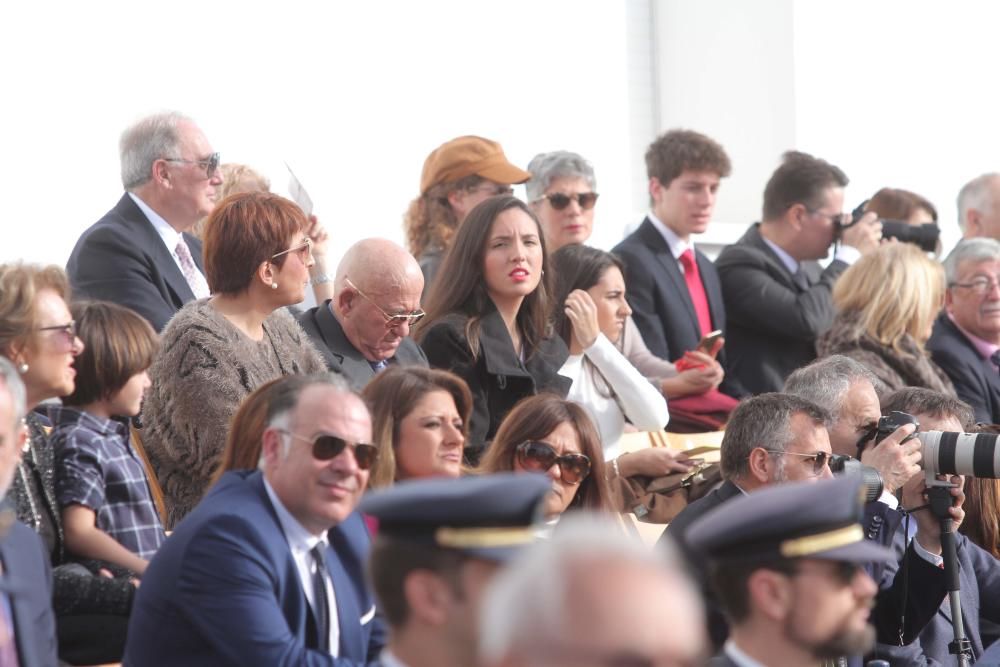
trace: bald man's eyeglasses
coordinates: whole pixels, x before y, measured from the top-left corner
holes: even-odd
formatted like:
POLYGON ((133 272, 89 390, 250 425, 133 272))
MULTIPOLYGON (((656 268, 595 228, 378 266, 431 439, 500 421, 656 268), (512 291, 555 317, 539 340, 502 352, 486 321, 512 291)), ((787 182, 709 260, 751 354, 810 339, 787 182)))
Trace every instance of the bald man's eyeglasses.
POLYGON ((355 285, 349 279, 345 278, 345 282, 363 298, 374 306, 381 314, 385 320, 386 328, 392 329, 404 324, 411 326, 416 324, 425 317, 426 313, 422 310, 418 309, 409 313, 397 314, 391 314, 382 309, 376 302, 365 294, 355 285))
POLYGON ((199 160, 191 160, 180 158, 161 158, 166 162, 190 164, 194 164, 198 165, 204 169, 206 174, 206 178, 212 179, 217 173, 220 163, 220 153, 215 152, 207 158, 199 160))

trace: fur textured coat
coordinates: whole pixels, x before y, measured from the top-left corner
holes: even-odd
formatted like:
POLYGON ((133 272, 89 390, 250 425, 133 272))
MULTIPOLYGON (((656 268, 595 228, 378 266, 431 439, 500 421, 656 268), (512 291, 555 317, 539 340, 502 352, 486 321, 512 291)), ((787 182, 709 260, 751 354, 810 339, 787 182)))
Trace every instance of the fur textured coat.
POLYGON ((260 342, 250 339, 213 308, 206 299, 188 303, 170 321, 162 333, 160 349, 149 372, 152 384, 144 399, 142 440, 163 491, 168 513, 166 529, 172 529, 204 496, 225 444, 230 420, 245 397, 262 384, 287 374, 322 372, 327 370, 324 360, 291 315, 283 308, 275 311, 263 322, 264 336, 260 342))
POLYGON ((956 395, 952 383, 944 371, 931 360, 928 353, 907 333, 899 343, 900 351, 879 342, 864 331, 860 325, 858 313, 842 312, 837 315, 831 328, 817 340, 818 357, 840 354, 854 359, 868 368, 885 384, 890 392, 906 387, 922 387, 952 396, 956 395))

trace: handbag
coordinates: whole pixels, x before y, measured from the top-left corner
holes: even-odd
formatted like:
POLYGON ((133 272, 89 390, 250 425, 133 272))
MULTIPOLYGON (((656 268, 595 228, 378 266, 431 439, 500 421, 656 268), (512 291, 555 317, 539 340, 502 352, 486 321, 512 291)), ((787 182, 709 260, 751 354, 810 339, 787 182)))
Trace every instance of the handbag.
POLYGON ((620 501, 619 510, 626 513, 631 513, 640 521, 648 523, 667 524, 690 503, 704 496, 722 481, 721 467, 720 463, 709 463, 701 460, 695 467, 686 472, 657 477, 639 476, 617 478, 617 495, 620 501))

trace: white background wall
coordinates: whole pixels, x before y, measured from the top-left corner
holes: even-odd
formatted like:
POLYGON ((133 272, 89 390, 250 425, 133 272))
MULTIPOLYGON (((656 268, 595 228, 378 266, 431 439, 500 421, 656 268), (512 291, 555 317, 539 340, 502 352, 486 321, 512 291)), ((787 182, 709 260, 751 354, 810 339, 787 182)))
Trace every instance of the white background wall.
POLYGON ((460 134, 475 133, 500 140, 512 161, 524 166, 536 152, 565 148, 587 155, 597 169, 601 197, 594 243, 609 248, 644 212, 643 150, 656 132, 679 125, 705 131, 723 142, 734 160, 734 174, 722 190, 713 238, 732 239, 759 214, 761 191, 781 152, 794 146, 836 162, 850 175, 849 206, 887 184, 926 194, 938 207, 945 225, 954 224, 954 196, 962 182, 983 171, 1000 168, 995 117, 1000 104, 991 84, 1000 5, 989 2, 844 1, 834 4, 787 0, 566 0, 486 2, 439 0, 362 3, 189 1, 73 3, 61 1, 20 4, 0 9, 0 129, 2 205, 0 258, 63 263, 79 233, 112 206, 121 193, 117 160, 117 135, 131 120, 149 111, 175 107, 196 117, 223 158, 259 167, 283 190, 282 159, 292 164, 341 249, 362 236, 382 235, 402 241, 401 215, 417 190, 422 161, 437 144, 460 134))

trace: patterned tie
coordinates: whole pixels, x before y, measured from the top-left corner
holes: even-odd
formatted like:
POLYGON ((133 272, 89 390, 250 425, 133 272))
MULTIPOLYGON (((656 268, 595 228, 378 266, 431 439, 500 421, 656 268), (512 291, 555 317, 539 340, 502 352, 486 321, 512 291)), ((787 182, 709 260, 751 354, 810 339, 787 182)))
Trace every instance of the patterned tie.
POLYGON ((698 321, 700 332, 703 336, 712 330, 712 321, 707 297, 695 259, 693 250, 689 247, 681 254, 679 259, 683 266, 685 279, 698 321))
POLYGON ((377 361, 370 361, 368 362, 372 369, 375 374, 377 374, 383 370, 388 366, 388 362, 385 360, 381 360, 377 361))
POLYGON ((313 583, 314 595, 314 613, 316 621, 318 637, 318 649, 329 653, 330 625, 329 601, 327 595, 326 583, 328 575, 324 558, 325 543, 319 542, 311 551, 314 563, 313 583))
POLYGON ((175 250, 184 277, 196 299, 201 299, 210 296, 210 290, 204 277, 198 269, 188 246, 182 237, 181 237, 175 250))

